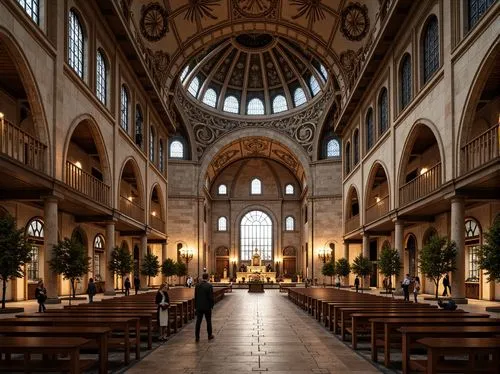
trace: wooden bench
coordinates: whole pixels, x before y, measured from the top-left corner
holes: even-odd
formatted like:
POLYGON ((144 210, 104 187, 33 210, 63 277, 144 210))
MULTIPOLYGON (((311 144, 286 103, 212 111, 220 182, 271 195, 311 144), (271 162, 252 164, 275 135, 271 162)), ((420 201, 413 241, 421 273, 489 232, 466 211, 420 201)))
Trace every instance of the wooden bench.
POLYGON ((84 338, 72 337, 59 338, 53 337, 3 337, 0 340, 0 352, 7 355, 16 354, 22 354, 24 358, 19 360, 15 359, 0 360, 0 372, 5 372, 9 373, 18 372, 68 372, 72 374, 80 374, 96 362, 92 360, 80 360, 80 349, 90 341, 84 338), (69 355, 70 360, 59 360, 55 359, 47 360, 31 360, 31 354, 51 355, 55 357, 59 354, 63 354, 69 355))
POLYGON ((462 373, 466 374, 473 373, 500 374, 500 339, 496 338, 424 338, 416 341, 427 349, 427 360, 421 368, 428 374, 433 374, 445 372, 462 373), (461 355, 468 356, 468 360, 446 360, 445 356, 456 356, 461 355), (484 358, 491 356, 491 360, 484 358))

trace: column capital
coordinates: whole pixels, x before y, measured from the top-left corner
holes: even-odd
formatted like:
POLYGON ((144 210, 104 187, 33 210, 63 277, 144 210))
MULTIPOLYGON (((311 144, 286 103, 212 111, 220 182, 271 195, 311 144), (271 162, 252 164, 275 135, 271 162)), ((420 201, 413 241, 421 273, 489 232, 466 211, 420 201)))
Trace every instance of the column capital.
POLYGON ((392 222, 396 225, 404 225, 405 221, 402 219, 398 217, 394 218, 393 217, 392 222))
POLYGON ((460 195, 455 195, 449 198, 449 199, 452 204, 455 203, 465 203, 465 197, 460 195))
POLYGON ((51 191, 50 193, 42 195, 41 197, 44 202, 48 202, 52 201, 53 202, 57 202, 64 199, 64 195, 60 193, 55 191, 51 191))

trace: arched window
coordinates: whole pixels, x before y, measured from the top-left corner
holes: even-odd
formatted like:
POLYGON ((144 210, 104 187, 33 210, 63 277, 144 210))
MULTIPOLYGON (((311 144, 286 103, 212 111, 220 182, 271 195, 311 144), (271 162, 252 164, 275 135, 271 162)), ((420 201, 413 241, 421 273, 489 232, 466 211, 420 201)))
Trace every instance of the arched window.
POLYGON ((154 162, 155 160, 155 143, 156 139, 154 127, 152 126, 150 127, 149 140, 149 158, 151 162, 154 162))
POLYGON ((79 17, 72 8, 69 13, 68 22, 68 62, 70 66, 76 73, 80 78, 84 79, 84 60, 85 42, 83 28, 80 21, 79 17))
POLYGON ((220 184, 218 187, 218 194, 221 195, 227 195, 227 186, 224 184, 220 184))
POLYGON ((184 82, 184 81, 186 77, 189 72, 189 66, 186 66, 182 72, 180 77, 180 81, 183 82, 184 82))
POLYGON ((253 195, 257 195, 262 194, 262 186, 261 182, 258 178, 254 178, 251 182, 251 194, 253 195))
POLYGON ((170 145, 170 158, 184 158, 184 147, 183 143, 177 140, 174 140, 170 145))
POLYGON ((374 133, 373 114, 373 110, 370 108, 367 113, 365 122, 366 128, 366 142, 367 150, 371 149, 374 143, 374 133))
POLYGON ((340 145, 338 140, 336 139, 330 139, 327 143, 327 158, 340 157, 340 145))
POLYGON ((379 133, 382 134, 388 129, 388 96, 387 89, 384 87, 381 91, 378 104, 379 104, 379 133))
POLYGON ((215 108, 216 106, 217 98, 217 94, 214 89, 210 88, 205 92, 205 94, 203 98, 203 103, 215 108))
POLYGON ((194 77, 191 82, 188 89, 188 92, 195 97, 197 97, 199 86, 199 79, 196 77, 194 77))
POLYGON ((478 260, 479 255, 481 231, 478 223, 474 218, 469 218, 465 220, 465 243, 467 251, 468 257, 468 274, 467 281, 472 282, 478 282, 479 280, 480 270, 478 260))
POLYGON ((285 195, 294 195, 294 186, 291 184, 287 184, 285 187, 285 195))
POLYGON ((107 90, 108 82, 107 84, 108 69, 106 59, 102 50, 99 49, 97 52, 96 63, 96 93, 98 100, 105 105, 107 104, 107 90))
POLYGON ((38 218, 33 218, 28 224, 26 230, 26 234, 30 240, 33 244, 30 253, 30 262, 26 264, 26 268, 27 276, 28 281, 36 281, 40 279, 39 272, 39 260, 40 246, 43 246, 44 242, 44 236, 43 221, 38 218))
POLYGON ((272 260, 273 239, 273 226, 271 218, 264 212, 255 210, 249 212, 241 219, 240 228, 240 259, 243 261, 251 260, 253 254, 256 250, 260 255, 262 260, 267 261, 272 260))
POLYGON ((138 146, 142 148, 143 136, 143 117, 141 108, 139 104, 137 104, 136 107, 135 132, 136 136, 135 137, 135 142, 138 146))
POLYGON ((160 171, 164 172, 164 155, 163 140, 160 140, 159 143, 159 156, 158 154, 159 167, 160 171))
POLYGON ((226 112, 233 113, 239 113, 239 104, 238 99, 234 96, 229 96, 225 98, 223 110, 226 112))
POLYGON ((351 170, 351 146, 349 142, 346 144, 345 161, 345 166, 346 174, 349 174, 351 170))
POLYGON ((328 73, 325 67, 321 64, 320 67, 320 71, 325 81, 328 79, 328 73))
POLYGON ((94 240, 94 244, 93 269, 94 281, 99 281, 102 279, 101 274, 101 256, 103 256, 104 252, 104 238, 102 234, 97 234, 94 240))
POLYGON ((219 217, 218 222, 218 231, 227 231, 227 218, 225 217, 219 217))
POLYGON ((285 230, 288 231, 294 231, 295 229, 295 220, 293 217, 289 216, 285 218, 285 230))
POLYGON ((354 132, 353 139, 353 164, 354 166, 358 164, 359 160, 359 132, 357 128, 354 132))
POLYGON ((125 85, 122 85, 121 90, 120 110, 121 116, 120 118, 120 122, 122 129, 128 132, 129 124, 129 97, 128 90, 125 85))
POLYGON ((297 107, 303 104, 307 101, 305 93, 303 89, 299 87, 295 89, 294 94, 294 105, 297 107))
POLYGON ((439 67, 439 33, 438 22, 437 18, 433 14, 428 21, 424 30, 423 37, 423 78, 425 84, 439 67))
POLYGON ((27 236, 28 236, 33 239, 38 240, 43 240, 44 238, 44 230, 43 225, 44 227, 43 221, 37 218, 35 218, 30 221, 27 227, 27 236))
POLYGON ((24 10, 33 21, 38 25, 39 23, 39 11, 40 7, 39 4, 39 0, 17 0, 17 1, 24 10))
POLYGON ((469 30, 475 26, 482 16, 488 9, 491 5, 495 3, 496 0, 468 0, 468 20, 469 30))
POLYGON ((314 96, 320 91, 320 87, 318 82, 316 78, 313 76, 311 76, 309 81, 310 87, 312 94, 312 96, 314 96))
POLYGON ((265 114, 264 107, 263 101, 257 98, 254 98, 249 101, 247 109, 247 114, 250 115, 261 115, 265 114))
POLYGON ((412 97, 412 81, 411 62, 411 58, 409 54, 405 54, 401 60, 400 69, 400 100, 401 110, 405 108, 410 102, 412 97))
POLYGON ((285 111, 288 109, 287 103, 285 98, 283 95, 279 95, 275 97, 273 101, 273 113, 277 113, 285 111))

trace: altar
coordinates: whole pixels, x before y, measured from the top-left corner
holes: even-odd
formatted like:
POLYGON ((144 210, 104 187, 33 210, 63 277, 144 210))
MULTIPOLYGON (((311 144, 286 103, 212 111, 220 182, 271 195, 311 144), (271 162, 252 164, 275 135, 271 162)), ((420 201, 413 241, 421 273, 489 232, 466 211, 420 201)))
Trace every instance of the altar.
POLYGON ((261 282, 265 283, 270 282, 276 282, 276 272, 269 270, 270 265, 267 266, 262 264, 261 258, 257 248, 256 248, 252 257, 251 265, 242 264, 246 271, 242 271, 240 266, 240 271, 236 273, 236 281, 241 283, 246 282, 261 282))

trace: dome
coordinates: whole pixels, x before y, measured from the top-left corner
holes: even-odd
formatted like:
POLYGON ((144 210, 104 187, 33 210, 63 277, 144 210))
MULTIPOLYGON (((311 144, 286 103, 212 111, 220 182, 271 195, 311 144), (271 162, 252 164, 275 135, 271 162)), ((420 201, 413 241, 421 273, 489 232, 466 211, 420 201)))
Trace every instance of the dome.
POLYGON ((305 105, 321 95, 323 89, 328 81, 328 72, 319 59, 290 40, 268 34, 244 33, 224 40, 206 49, 192 59, 183 69, 179 78, 183 88, 187 91, 189 97, 197 99, 202 106, 230 114, 254 116, 278 114, 305 105))

